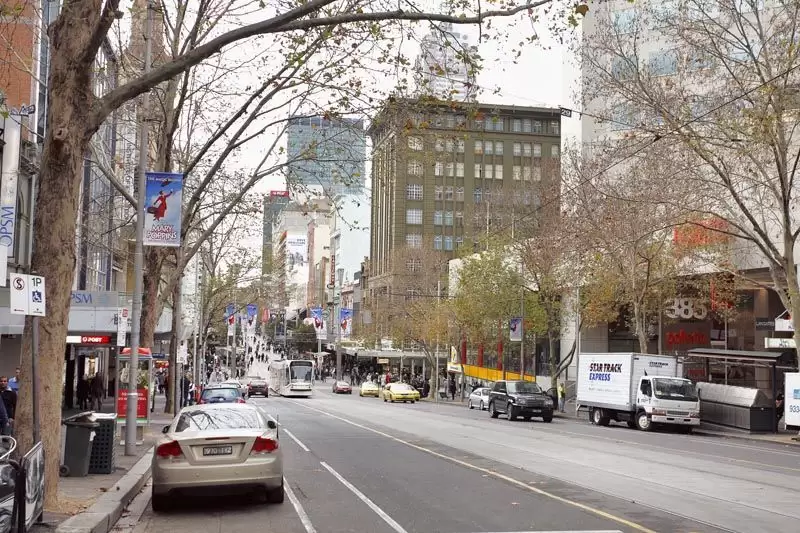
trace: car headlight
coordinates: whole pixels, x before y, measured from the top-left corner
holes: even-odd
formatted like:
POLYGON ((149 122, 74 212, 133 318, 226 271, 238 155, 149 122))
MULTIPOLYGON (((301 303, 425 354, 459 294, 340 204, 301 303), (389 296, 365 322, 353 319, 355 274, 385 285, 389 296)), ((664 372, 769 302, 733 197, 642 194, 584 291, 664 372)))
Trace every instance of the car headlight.
POLYGON ((660 409, 653 409, 651 415, 660 416, 664 416, 667 414, 666 410, 660 409))
POLYGON ((697 411, 691 411, 688 413, 688 417, 691 418, 700 418, 700 413, 697 411))
POLYGON ((548 398, 546 398, 544 404, 544 405, 548 407, 552 407, 553 406, 553 402, 552 399, 548 398))

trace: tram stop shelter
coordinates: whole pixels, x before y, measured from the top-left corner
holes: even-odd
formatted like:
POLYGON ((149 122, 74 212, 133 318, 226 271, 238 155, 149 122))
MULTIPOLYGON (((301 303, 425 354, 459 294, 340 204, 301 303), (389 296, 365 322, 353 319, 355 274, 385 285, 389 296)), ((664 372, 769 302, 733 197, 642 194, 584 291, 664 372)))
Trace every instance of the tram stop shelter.
POLYGON ((783 390, 783 376, 786 371, 795 371, 794 352, 751 351, 696 348, 688 351, 684 363, 684 374, 698 383, 701 403, 701 417, 706 421, 753 431, 763 431, 778 432, 777 408, 775 402, 778 392, 783 390), (703 383, 709 383, 708 387, 702 387, 703 383))

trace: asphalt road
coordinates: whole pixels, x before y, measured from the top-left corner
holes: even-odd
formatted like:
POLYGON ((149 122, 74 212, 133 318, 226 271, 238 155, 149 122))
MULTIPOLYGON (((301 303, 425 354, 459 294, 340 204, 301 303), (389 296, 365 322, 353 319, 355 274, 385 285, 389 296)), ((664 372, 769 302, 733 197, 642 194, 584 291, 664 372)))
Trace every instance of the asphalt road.
POLYGON ((536 531, 783 532, 797 530, 800 454, 792 448, 665 433, 641 433, 622 427, 599 428, 579 421, 558 419, 552 423, 492 420, 487 413, 425 403, 390 405, 373 398, 331 394, 329 387, 318 388, 311 399, 268 398, 250 400, 280 421, 288 495, 285 504, 265 506, 238 498, 221 497, 187 502, 185 507, 168 514, 154 515, 146 505, 134 533, 218 531, 222 532, 335 533, 480 533, 536 531))

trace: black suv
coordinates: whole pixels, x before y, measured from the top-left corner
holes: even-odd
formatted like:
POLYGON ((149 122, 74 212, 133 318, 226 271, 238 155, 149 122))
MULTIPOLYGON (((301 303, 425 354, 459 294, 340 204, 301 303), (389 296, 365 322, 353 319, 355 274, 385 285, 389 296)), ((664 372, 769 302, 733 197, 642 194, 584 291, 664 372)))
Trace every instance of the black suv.
POLYGON ((552 422, 554 405, 552 400, 536 383, 525 381, 504 381, 496 381, 489 394, 488 410, 492 418, 497 418, 500 413, 505 413, 511 422, 520 416, 527 420, 534 416, 543 418, 544 422, 552 422))

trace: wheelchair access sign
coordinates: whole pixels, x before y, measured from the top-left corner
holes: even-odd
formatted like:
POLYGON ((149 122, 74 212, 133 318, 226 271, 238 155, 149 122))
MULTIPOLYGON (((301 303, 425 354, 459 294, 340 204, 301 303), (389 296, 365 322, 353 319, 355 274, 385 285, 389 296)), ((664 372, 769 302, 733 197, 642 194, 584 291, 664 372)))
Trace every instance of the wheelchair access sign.
POLYGON ((46 303, 45 294, 45 279, 41 276, 14 273, 10 275, 10 313, 20 315, 45 316, 46 303))

